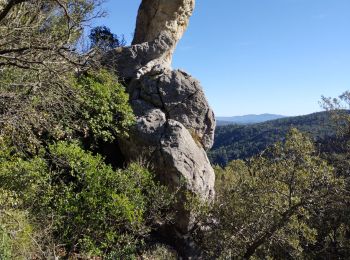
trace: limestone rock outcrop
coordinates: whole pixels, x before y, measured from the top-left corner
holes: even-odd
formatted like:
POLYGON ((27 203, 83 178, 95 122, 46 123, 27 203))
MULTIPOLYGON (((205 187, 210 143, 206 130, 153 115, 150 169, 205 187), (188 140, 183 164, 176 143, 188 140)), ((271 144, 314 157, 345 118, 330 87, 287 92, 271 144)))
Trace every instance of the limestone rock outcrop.
MULTIPOLYGON (((214 187, 215 175, 206 154, 206 150, 210 149, 213 144, 215 121, 213 112, 209 106, 199 82, 184 71, 171 69, 171 59, 177 43, 186 29, 194 7, 194 0, 143 0, 139 10, 134 40, 131 46, 116 49, 107 55, 105 62, 112 64, 124 82, 130 95, 130 101, 137 119, 135 127, 131 130, 130 138, 119 140, 121 150, 127 159, 132 160, 142 158, 151 163, 160 180, 171 188, 176 189, 184 184, 185 190, 196 194, 204 200, 212 198, 214 194, 214 187)), ((182 232, 186 232, 190 227, 190 214, 178 214, 177 219, 177 225, 182 232)))
MULTIPOLYGON (((180 40, 188 25, 189 20, 195 6, 195 0, 143 0, 139 9, 135 33, 132 45, 139 44, 146 42, 151 42, 158 38, 160 34, 165 32, 169 34, 170 38, 176 43, 180 40)), ((163 54, 164 61, 169 65, 171 64, 172 55, 175 49, 175 44, 173 46, 167 49, 163 54)))

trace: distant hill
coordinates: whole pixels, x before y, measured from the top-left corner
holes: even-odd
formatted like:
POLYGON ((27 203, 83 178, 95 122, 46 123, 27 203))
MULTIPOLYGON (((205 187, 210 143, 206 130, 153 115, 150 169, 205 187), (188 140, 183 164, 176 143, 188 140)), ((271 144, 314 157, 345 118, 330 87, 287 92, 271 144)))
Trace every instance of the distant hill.
POLYGON ((238 124, 218 126, 216 130, 214 146, 208 155, 212 163, 224 166, 230 161, 236 159, 245 159, 250 157, 259 153, 275 142, 283 139, 291 127, 294 127, 309 134, 315 141, 321 140, 327 137, 334 136, 335 132, 332 126, 329 112, 321 112, 303 116, 283 118, 267 122, 247 125, 238 124))
POLYGON ((225 117, 217 117, 217 125, 221 125, 238 124, 250 124, 266 122, 266 121, 284 118, 287 116, 273 114, 269 114, 265 113, 267 114, 263 114, 257 115, 253 114, 241 116, 225 117))

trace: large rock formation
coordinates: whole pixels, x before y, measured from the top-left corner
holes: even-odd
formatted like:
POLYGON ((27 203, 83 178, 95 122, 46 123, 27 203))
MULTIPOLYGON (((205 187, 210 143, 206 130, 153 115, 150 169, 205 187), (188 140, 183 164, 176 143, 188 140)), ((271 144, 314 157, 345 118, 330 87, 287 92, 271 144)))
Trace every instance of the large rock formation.
MULTIPOLYGON (((194 7, 194 0, 143 0, 139 10, 135 35, 132 45, 114 50, 107 58, 109 63, 113 62, 118 74, 124 81, 130 96, 131 103, 137 118, 137 124, 132 130, 128 139, 119 140, 125 157, 131 160, 142 158, 152 164, 161 181, 174 189, 183 186, 185 190, 196 194, 204 200, 210 199, 214 193, 214 172, 207 157, 205 150, 212 148, 215 125, 215 121, 213 113, 209 106, 199 82, 183 71, 177 70, 171 70, 171 59, 176 45, 186 28, 194 7)), ((185 233, 191 226, 191 216, 183 211, 177 218, 177 226, 181 232, 185 233)))
POLYGON ((195 2, 194 0, 152 0, 143 0, 139 9, 134 39, 132 43, 133 45, 137 44, 141 44, 145 42, 152 42, 159 37, 160 34, 166 31, 175 44, 168 48, 164 51, 163 56, 164 62, 170 66, 173 53, 175 49, 175 45, 179 41, 187 27, 188 26, 189 18, 192 14, 194 8, 195 2))

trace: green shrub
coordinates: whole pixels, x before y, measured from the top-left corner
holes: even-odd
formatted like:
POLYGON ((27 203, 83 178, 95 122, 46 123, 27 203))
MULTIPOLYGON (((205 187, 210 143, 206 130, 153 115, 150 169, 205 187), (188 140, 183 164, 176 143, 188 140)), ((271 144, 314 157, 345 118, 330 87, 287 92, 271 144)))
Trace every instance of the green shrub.
POLYGON ((36 227, 35 233, 40 233, 50 223, 52 230, 48 232, 52 234, 55 245, 66 245, 60 250, 66 254, 78 252, 87 256, 115 257, 124 259, 134 255, 143 245, 143 241, 157 224, 168 217, 167 213, 173 197, 165 188, 154 181, 154 176, 146 169, 137 164, 132 164, 125 169, 114 170, 111 166, 105 164, 102 157, 83 150, 77 143, 59 142, 49 146, 46 152, 34 157, 25 159, 24 155, 16 152, 4 144, 0 154, 0 199, 7 196, 8 206, 0 205, 0 220, 1 234, 5 241, 1 249, 5 254, 13 244, 20 245, 15 241, 22 241, 29 230, 18 237, 8 236, 10 227, 6 221, 3 227, 1 220, 8 220, 1 215, 6 212, 16 213, 22 224, 36 227))
POLYGON ((132 110, 128 102, 129 101, 129 97, 124 88, 117 80, 116 76, 105 70, 101 70, 97 72, 89 72, 85 75, 77 79, 75 86, 78 90, 79 94, 79 100, 81 104, 81 113, 86 122, 86 126, 96 140, 113 141, 117 135, 127 135, 128 128, 133 124, 135 119, 133 115, 132 110))
POLYGON ((126 175, 121 171, 115 171, 109 166, 105 165, 101 157, 92 155, 84 151, 76 145, 70 145, 66 143, 59 143, 50 147, 50 151, 57 169, 54 178, 61 182, 56 185, 54 202, 54 206, 60 219, 57 225, 57 233, 65 244, 69 244, 71 248, 82 248, 89 253, 100 255, 102 250, 108 249, 108 247, 122 243, 120 234, 124 231, 132 232, 138 228, 142 223, 142 215, 144 211, 144 206, 143 196, 135 183, 129 181, 126 175))
POLYGON ((153 221, 150 216, 155 217, 170 205, 171 198, 166 189, 154 182, 152 174, 146 169, 136 164, 131 164, 126 170, 113 170, 111 166, 105 164, 102 157, 93 155, 81 149, 78 145, 61 142, 55 145, 50 146, 50 152, 56 172, 54 178, 61 181, 55 186, 54 208, 59 217, 56 227, 59 240, 68 245, 74 252, 77 248, 91 255, 103 255, 107 252, 116 255, 129 255, 136 252, 137 248, 141 245, 141 241, 150 231, 153 221))
POLYGON ((44 159, 39 157, 35 157, 29 160, 25 160, 25 155, 17 152, 12 147, 8 146, 3 138, 0 138, 0 232, 0 259, 27 259, 31 258, 40 250, 35 241, 36 233, 35 217, 29 213, 34 210, 38 216, 43 211, 42 206, 48 203, 44 200, 50 197, 50 185, 49 181, 48 168, 44 159))
POLYGON ((2 97, 0 101, 0 135, 8 137, 13 145, 19 150, 23 150, 33 154, 37 153, 37 150, 54 141, 61 140, 83 139, 89 138, 92 144, 96 144, 100 141, 111 142, 118 136, 126 135, 129 128, 135 120, 129 101, 129 97, 124 88, 118 81, 115 75, 105 70, 101 70, 97 72, 88 72, 79 76, 73 74, 65 75, 65 81, 60 85, 43 85, 38 89, 13 87, 10 82, 15 82, 19 78, 25 79, 30 87, 34 76, 17 69, 6 69, 0 76, 0 93, 2 97))
POLYGON ((33 239, 34 235, 33 226, 29 223, 28 213, 24 211, 12 209, 2 209, 0 212, 0 259, 28 259, 32 257, 36 250, 34 241, 33 239))
POLYGON ((285 142, 279 142, 259 156, 254 157, 247 161, 236 160, 229 163, 225 169, 216 168, 216 197, 213 205, 198 209, 204 213, 201 218, 202 226, 206 227, 203 233, 199 229, 196 237, 197 241, 209 258, 238 259, 304 259, 303 245, 313 245, 316 241, 317 231, 310 225, 309 218, 317 211, 333 207, 332 201, 344 187, 343 179, 337 177, 333 169, 325 161, 318 157, 313 144, 307 137, 293 128, 287 135, 285 142))

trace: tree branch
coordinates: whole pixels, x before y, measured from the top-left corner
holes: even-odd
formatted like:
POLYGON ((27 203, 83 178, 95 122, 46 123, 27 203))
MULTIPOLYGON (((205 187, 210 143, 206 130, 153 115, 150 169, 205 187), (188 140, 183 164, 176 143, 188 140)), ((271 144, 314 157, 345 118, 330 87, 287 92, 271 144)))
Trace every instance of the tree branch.
POLYGON ((0 22, 4 19, 13 7, 17 5, 26 1, 28 0, 9 0, 7 4, 4 8, 0 13, 0 22))
POLYGON ((252 244, 248 246, 245 254, 244 255, 244 259, 250 259, 254 254, 257 249, 278 230, 286 224, 294 213, 301 207, 305 204, 301 202, 297 204, 296 204, 283 213, 281 218, 278 222, 273 225, 263 234, 255 240, 252 244))

